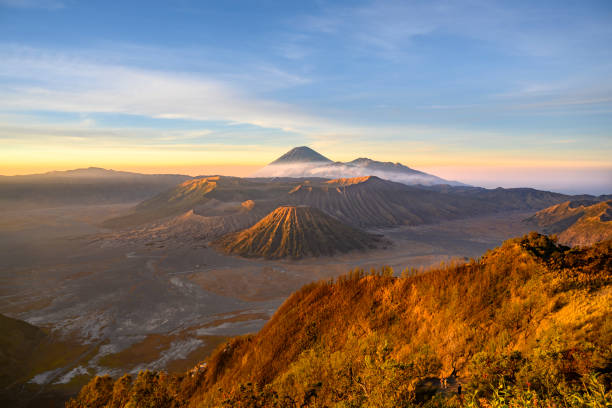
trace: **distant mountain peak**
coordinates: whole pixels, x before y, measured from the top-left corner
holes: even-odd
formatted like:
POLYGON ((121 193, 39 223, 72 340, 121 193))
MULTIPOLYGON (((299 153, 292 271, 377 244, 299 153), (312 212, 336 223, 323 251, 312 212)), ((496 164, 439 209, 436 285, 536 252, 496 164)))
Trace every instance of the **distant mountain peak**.
POLYGON ((376 176, 382 179, 410 185, 439 185, 443 184, 456 185, 461 185, 461 183, 448 180, 410 168, 398 162, 383 162, 364 157, 348 162, 333 161, 306 146, 302 146, 294 148, 273 162, 254 173, 252 177, 282 177, 305 178, 312 177, 332 179, 351 178, 370 176, 376 176))
POLYGON ((318 163, 322 162, 327 163, 331 163, 332 161, 319 153, 310 148, 306 146, 300 146, 292 149, 271 163, 269 163, 273 165, 278 164, 301 163, 318 163))

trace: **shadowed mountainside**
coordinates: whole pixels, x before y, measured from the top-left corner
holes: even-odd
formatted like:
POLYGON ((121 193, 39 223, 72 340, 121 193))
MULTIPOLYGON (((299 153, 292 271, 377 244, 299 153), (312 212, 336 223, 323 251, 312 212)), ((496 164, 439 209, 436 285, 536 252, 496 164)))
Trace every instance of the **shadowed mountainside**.
POLYGON ((63 171, 56 171, 43 174, 16 176, 0 176, 0 206, 7 208, 14 208, 48 207, 64 205, 81 205, 123 203, 145 200, 182 182, 191 176, 166 174, 141 174, 102 169, 92 168, 63 171))
POLYGON ((338 252, 342 253, 354 250, 365 250, 375 248, 385 242, 382 238, 369 234, 346 225, 315 208, 300 206, 283 206, 278 208, 251 227, 245 230, 229 234, 216 241, 212 244, 227 254, 234 254, 246 257, 262 257, 270 259, 287 258, 298 259, 304 257, 330 256, 338 252))
POLYGON ((10 318, 0 314, 0 387, 5 388, 18 378, 27 374, 27 365, 23 363, 28 360, 34 349, 48 336, 45 332, 39 328, 20 320, 10 318))
MULTIPOLYGON (((50 370, 59 369, 70 361, 77 361, 91 346, 84 345, 56 337, 50 334, 45 330, 18 319, 14 319, 0 314, 0 405, 14 407, 35 407, 39 406, 50 407, 63 406, 62 402, 75 393, 83 383, 64 384, 60 387, 45 387, 28 381, 37 375, 50 370)), ((54 375, 60 376, 61 370, 54 375)))
POLYGON ((401 225, 417 225, 473 215, 483 212, 489 212, 495 210, 495 204, 485 204, 478 209, 480 202, 467 198, 452 200, 437 192, 384 180, 374 176, 354 178, 343 178, 320 183, 302 183, 289 192, 288 201, 293 205, 306 205, 318 208, 347 223, 360 227, 385 227, 401 225))
POLYGON ((583 245, 588 245, 605 240, 612 239, 612 200, 604 201, 597 203, 587 200, 574 200, 555 205, 538 212, 527 220, 535 222, 538 226, 543 227, 544 231, 549 234, 557 234, 561 243, 572 246, 583 245))
MULTIPOLYGON (((572 249, 558 245, 546 236, 532 233, 527 236, 508 241, 479 260, 462 265, 441 267, 422 274, 407 272, 398 279, 386 268, 369 275, 358 269, 336 280, 310 284, 291 295, 258 334, 235 338, 218 348, 204 367, 177 377, 154 373, 141 373, 136 379, 126 376, 114 383, 110 377, 100 377, 89 383, 69 407, 87 406, 95 398, 103 403, 141 403, 167 401, 163 406, 285 406, 411 406, 429 399, 439 387, 438 377, 449 377, 449 381, 463 384, 466 398, 476 398, 476 406, 491 406, 491 401, 501 397, 539 399, 546 406, 580 398, 597 402, 612 398, 604 389, 609 382, 612 337, 609 306, 612 301, 612 241, 607 241, 588 248, 572 249)), ((453 393, 438 395, 438 406, 460 406, 453 393)))

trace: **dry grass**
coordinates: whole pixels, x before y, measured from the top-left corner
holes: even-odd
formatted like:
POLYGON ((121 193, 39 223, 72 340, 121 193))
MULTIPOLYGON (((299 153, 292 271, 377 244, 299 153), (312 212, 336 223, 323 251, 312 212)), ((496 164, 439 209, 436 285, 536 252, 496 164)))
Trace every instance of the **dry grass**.
MULTIPOLYGON (((397 279, 389 267, 371 271, 355 270, 338 279, 309 284, 291 296, 257 335, 233 338, 219 347, 208 360, 206 370, 194 377, 189 375, 151 381, 157 402, 168 398, 168 406, 259 406, 284 401, 294 401, 289 406, 362 406, 393 406, 417 403, 428 398, 435 389, 435 378, 448 375, 454 369, 477 390, 493 378, 521 383, 531 382, 540 395, 557 398, 549 391, 592 371, 604 370, 611 357, 612 332, 609 312, 612 277, 612 242, 605 242, 592 247, 572 250, 559 246, 547 237, 533 233, 522 238, 508 241, 479 260, 460 265, 444 265, 422 274, 405 273, 397 279)), ((74 406, 100 392, 107 388, 90 383, 74 406)), ((132 399, 140 395, 132 388, 132 399)))

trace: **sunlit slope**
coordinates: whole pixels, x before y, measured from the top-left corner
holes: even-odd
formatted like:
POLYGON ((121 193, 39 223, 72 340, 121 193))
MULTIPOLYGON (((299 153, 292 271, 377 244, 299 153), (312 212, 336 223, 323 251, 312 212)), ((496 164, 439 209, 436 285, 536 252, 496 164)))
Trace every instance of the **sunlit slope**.
POLYGON ((543 228, 546 233, 557 234, 561 243, 572 246, 583 245, 588 245, 608 239, 612 239, 612 200, 595 203, 587 201, 569 201, 541 210, 529 219, 534 222, 539 226, 543 228))
MULTIPOLYGON (((426 345, 439 365, 424 375, 437 376, 455 367, 464 375, 470 375, 470 360, 481 351, 489 350, 501 353, 516 350, 529 356, 541 341, 560 334, 566 347, 570 348, 586 341, 595 346, 595 360, 609 358, 612 339, 610 308, 612 304, 612 242, 608 241, 583 250, 571 250, 557 246, 545 236, 533 235, 508 241, 501 247, 486 254, 481 261, 462 266, 439 269, 417 276, 400 279, 386 276, 362 276, 355 274, 331 284, 327 282, 309 285, 290 297, 257 336, 238 338, 210 358, 203 395, 220 387, 228 389, 240 382, 274 383, 286 390, 297 377, 302 385, 322 381, 327 393, 334 393, 338 375, 366 356, 357 350, 372 343, 381 345, 387 341, 392 350, 391 354, 397 361, 414 362, 426 345), (336 366, 328 359, 339 359, 336 366)), ((357 363, 352 370, 359 371, 357 363)))
POLYGON ((418 275, 407 273, 401 278, 393 277, 385 268, 373 275, 357 271, 336 280, 310 284, 291 295, 259 333, 234 339, 223 345, 209 358, 205 369, 182 377, 170 377, 151 373, 139 376, 134 386, 123 378, 123 395, 113 394, 111 379, 100 379, 90 384, 72 406, 84 406, 91 397, 118 398, 122 401, 149 401, 139 390, 148 387, 156 398, 165 398, 178 406, 280 406, 283 401, 305 406, 408 406, 428 398, 435 389, 437 378, 457 374, 470 394, 479 389, 483 398, 496 398, 493 392, 501 384, 513 385, 540 398, 561 398, 576 387, 581 387, 580 376, 598 371, 603 381, 611 365, 612 241, 607 241, 588 248, 572 249, 560 246, 546 236, 533 233, 522 238, 509 240, 479 260, 464 265, 443 267, 418 275))
POLYGON ((105 225, 109 227, 120 227, 137 225, 158 220, 192 210, 207 216, 227 215, 243 211, 241 203, 250 200, 258 200, 272 196, 277 196, 292 188, 283 182, 269 183, 259 183, 236 177, 213 176, 198 178, 186 181, 156 196, 137 205, 130 214, 105 221, 105 225))
POLYGON ((300 206, 281 206, 275 210, 251 227, 245 230, 226 235, 213 244, 227 254, 233 254, 245 257, 260 257, 272 259, 281 258, 295 258, 325 256, 357 250, 365 250, 374 248, 383 242, 381 238, 346 225, 315 208, 300 206))
POLYGON ((244 213, 243 202, 250 201, 260 217, 280 206, 287 205, 299 206, 304 205, 320 209, 327 214, 355 227, 376 228, 403 225, 419 225, 497 212, 521 210, 538 210, 567 200, 571 196, 530 189, 496 189, 492 190, 464 187, 449 187, 428 188, 421 186, 411 186, 386 180, 373 176, 333 179, 251 179, 218 176, 199 178, 187 181, 136 206, 130 214, 106 221, 105 225, 112 227, 125 227, 154 222, 192 210, 196 214, 207 217, 224 217, 244 213))

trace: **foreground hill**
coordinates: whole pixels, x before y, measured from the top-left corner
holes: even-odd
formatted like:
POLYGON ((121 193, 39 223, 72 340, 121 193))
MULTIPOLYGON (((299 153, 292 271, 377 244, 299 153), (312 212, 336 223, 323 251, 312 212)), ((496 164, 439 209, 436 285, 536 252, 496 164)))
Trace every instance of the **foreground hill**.
POLYGON ((24 363, 31 355, 33 350, 47 337, 47 334, 39 328, 22 321, 5 316, 0 314, 0 387, 4 388, 8 386, 16 379, 27 374, 27 367, 24 363))
POLYGON ((533 221, 548 234, 557 234, 561 243, 572 246, 583 245, 588 245, 605 240, 612 239, 612 200, 604 201, 598 203, 587 200, 580 201, 569 201, 547 208, 536 213, 529 221, 533 221))
POLYGON ((359 269, 336 280, 307 285, 288 299, 258 334, 235 338, 222 346, 208 360, 206 366, 180 376, 143 372, 135 379, 127 375, 115 382, 109 377, 98 377, 87 385, 68 407, 101 406, 157 406, 161 407, 264 406, 284 407, 355 406, 397 407, 420 405, 440 389, 440 377, 446 378, 449 385, 462 384, 462 400, 453 392, 438 394, 429 406, 507 406, 509 401, 524 406, 610 406, 612 395, 609 390, 612 364, 612 317, 609 312, 612 301, 612 241, 607 241, 588 248, 572 249, 558 245, 548 237, 533 233, 525 237, 508 241, 479 260, 462 265, 443 267, 416 275, 407 271, 398 279, 387 268, 370 275, 359 269))
POLYGON ((83 383, 58 386, 46 386, 43 384, 59 379, 63 373, 62 367, 71 362, 77 364, 90 347, 64 338, 57 338, 46 330, 32 325, 24 321, 8 317, 0 314, 0 406, 13 407, 34 407, 38 406, 51 407, 61 406, 64 401, 74 394, 83 383), (52 374, 43 378, 45 372, 52 374))
POLYGON ((346 225, 315 208, 300 206, 282 206, 275 210, 251 227, 245 230, 229 234, 216 241, 214 245, 227 254, 234 254, 246 257, 261 257, 270 259, 287 258, 298 259, 304 257, 330 256, 336 253, 342 253, 357 250, 365 250, 375 248, 384 242, 382 238, 369 234, 346 225))

